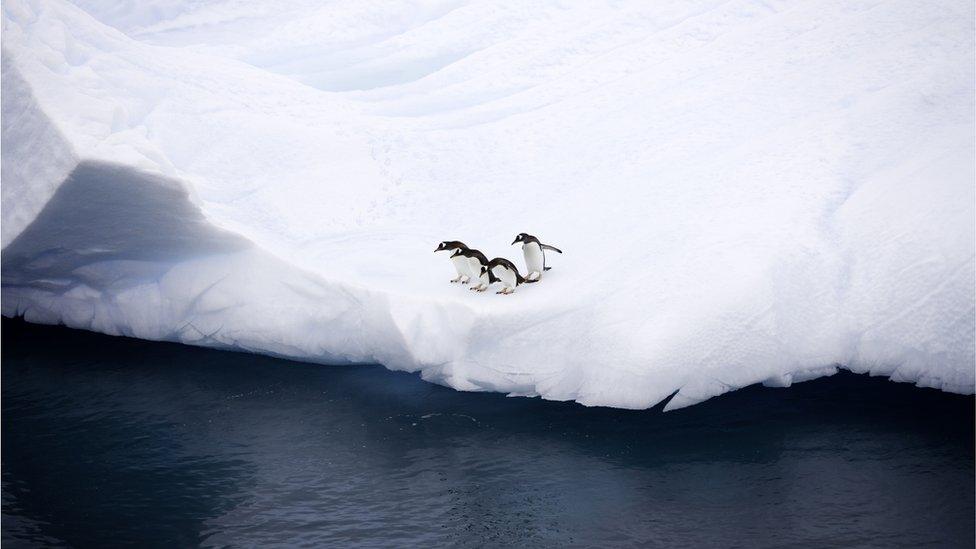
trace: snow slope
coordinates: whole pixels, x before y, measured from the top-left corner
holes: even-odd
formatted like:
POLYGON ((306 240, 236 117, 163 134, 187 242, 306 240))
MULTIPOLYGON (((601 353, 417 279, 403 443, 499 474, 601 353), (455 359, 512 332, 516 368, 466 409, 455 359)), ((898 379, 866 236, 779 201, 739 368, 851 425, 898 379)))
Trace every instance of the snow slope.
POLYGON ((116 334, 246 350, 326 363, 377 361, 462 390, 489 390, 600 405, 646 408, 672 395, 670 410, 754 383, 781 386, 832 373, 841 367, 956 392, 974 392, 974 43, 972 2, 781 2, 730 0, 583 3, 442 1, 242 3, 236 0, 139 2, 12 0, 3 3, 2 314, 116 334), (506 297, 468 292, 446 282, 454 273, 446 257, 431 253, 440 240, 457 239, 521 265, 521 251, 508 245, 523 230, 563 248, 543 282, 506 297))

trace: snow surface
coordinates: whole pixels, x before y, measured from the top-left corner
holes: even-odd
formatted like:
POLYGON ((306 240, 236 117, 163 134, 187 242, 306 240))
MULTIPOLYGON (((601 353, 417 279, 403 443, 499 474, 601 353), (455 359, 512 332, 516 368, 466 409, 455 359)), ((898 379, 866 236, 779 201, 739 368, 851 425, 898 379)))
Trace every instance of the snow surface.
POLYGON ((676 393, 666 408, 680 408, 755 382, 782 387, 846 368, 956 392, 973 393, 974 376, 974 8, 971 0, 808 3, 748 0, 559 2, 449 0, 255 3, 179 0, 5 0, 2 9, 2 314, 109 333, 266 353, 322 363, 379 362, 449 386, 629 408, 649 407, 676 393), (542 283, 520 287, 513 296, 477 294, 447 282, 456 275, 446 256, 432 253, 438 241, 456 239, 522 266, 521 250, 508 244, 521 231, 562 248, 542 283))

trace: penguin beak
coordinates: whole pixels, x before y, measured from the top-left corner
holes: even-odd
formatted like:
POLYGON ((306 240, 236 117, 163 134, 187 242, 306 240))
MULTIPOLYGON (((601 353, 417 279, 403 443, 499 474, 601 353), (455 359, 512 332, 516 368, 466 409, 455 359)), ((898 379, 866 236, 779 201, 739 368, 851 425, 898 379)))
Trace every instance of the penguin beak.
POLYGON ((437 249, 436 247, 434 251, 435 253, 442 250, 438 247, 437 249))
POLYGON ((514 245, 519 241, 517 237, 511 244, 512 245, 514 245))

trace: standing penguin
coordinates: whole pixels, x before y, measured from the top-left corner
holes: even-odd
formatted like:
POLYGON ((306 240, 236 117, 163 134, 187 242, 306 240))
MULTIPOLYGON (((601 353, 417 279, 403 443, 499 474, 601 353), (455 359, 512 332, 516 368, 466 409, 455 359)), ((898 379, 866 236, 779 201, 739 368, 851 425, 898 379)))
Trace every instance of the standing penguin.
POLYGON ((546 265, 545 254, 545 250, 550 250, 562 254, 561 250, 553 246, 541 243, 537 237, 524 233, 519 233, 511 244, 522 243, 523 254, 527 270, 526 281, 530 283, 539 281, 544 271, 551 270, 546 265))
POLYGON ((481 274, 483 275, 488 274, 493 276, 504 285, 504 289, 495 293, 508 295, 514 292, 517 285, 527 282, 519 273, 516 266, 510 261, 504 258, 495 258, 488 262, 486 266, 482 267, 481 274))
POLYGON ((452 252, 450 258, 456 270, 458 276, 450 281, 452 283, 460 282, 463 284, 467 284, 469 280, 478 274, 480 270, 472 272, 470 268, 470 263, 466 257, 453 255, 458 251, 463 250, 468 250, 468 247, 463 243, 459 241, 442 241, 433 252, 448 251, 452 252))
POLYGON ((478 279, 478 284, 468 289, 481 292, 485 291, 494 280, 490 273, 484 274, 482 267, 487 266, 489 262, 486 256, 478 250, 469 248, 464 250, 460 249, 451 254, 452 260, 457 257, 464 258, 468 261, 468 268, 472 275, 478 279))

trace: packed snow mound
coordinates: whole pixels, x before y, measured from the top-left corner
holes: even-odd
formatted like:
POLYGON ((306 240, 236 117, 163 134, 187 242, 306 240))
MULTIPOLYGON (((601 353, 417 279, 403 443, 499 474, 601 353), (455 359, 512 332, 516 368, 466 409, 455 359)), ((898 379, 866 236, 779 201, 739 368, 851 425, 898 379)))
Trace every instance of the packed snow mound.
POLYGON ((603 405, 644 409, 672 396, 667 409, 683 407, 752 383, 785 386, 846 368, 961 393, 974 391, 974 255, 974 5, 966 1, 802 4, 761 1, 554 3, 441 1, 241 4, 237 2, 9 0, 3 4, 2 313, 108 333, 244 350, 325 363, 379 362, 463 390, 486 390, 603 405), (540 284, 521 286, 513 296, 474 293, 447 283, 455 271, 436 243, 456 239, 522 266, 521 251, 508 244, 523 231, 562 248, 540 284))

